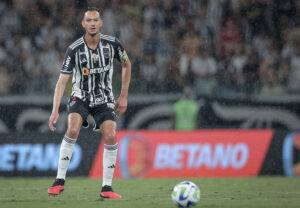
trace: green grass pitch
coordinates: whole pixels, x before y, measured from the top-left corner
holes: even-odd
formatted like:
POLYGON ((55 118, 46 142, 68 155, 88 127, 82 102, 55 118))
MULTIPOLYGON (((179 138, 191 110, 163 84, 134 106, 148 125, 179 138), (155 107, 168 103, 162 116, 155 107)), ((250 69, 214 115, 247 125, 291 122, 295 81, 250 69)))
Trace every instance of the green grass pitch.
POLYGON ((69 177, 65 185, 65 191, 60 195, 55 197, 47 195, 47 189, 53 183, 53 178, 0 178, 0 207, 3 208, 61 208, 123 208, 176 208, 171 199, 171 191, 174 185, 184 180, 189 180, 197 184, 201 191, 201 198, 196 207, 205 207, 209 208, 216 207, 228 208, 235 207, 241 207, 245 208, 250 207, 266 207, 279 208, 300 207, 300 178, 274 177, 242 178, 215 178, 149 179, 115 179, 113 183, 113 189, 124 197, 120 200, 100 199, 99 194, 101 184, 101 180, 82 178, 73 178, 69 177))

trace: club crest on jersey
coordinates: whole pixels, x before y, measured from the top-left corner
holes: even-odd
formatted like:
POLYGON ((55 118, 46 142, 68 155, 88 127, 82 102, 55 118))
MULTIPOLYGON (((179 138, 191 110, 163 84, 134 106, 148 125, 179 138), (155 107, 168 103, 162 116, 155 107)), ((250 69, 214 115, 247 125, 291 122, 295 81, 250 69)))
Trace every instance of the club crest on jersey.
POLYGON ((95 62, 99 61, 99 54, 92 53, 92 58, 94 63, 97 63, 95 62))
POLYGON ((109 52, 109 48, 104 47, 103 50, 104 59, 105 58, 110 58, 109 52))

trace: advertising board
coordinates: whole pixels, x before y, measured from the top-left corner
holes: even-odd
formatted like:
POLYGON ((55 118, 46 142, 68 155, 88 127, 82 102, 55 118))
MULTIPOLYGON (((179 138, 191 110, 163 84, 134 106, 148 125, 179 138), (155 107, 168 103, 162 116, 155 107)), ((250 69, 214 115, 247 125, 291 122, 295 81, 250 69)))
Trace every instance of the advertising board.
MULTIPOLYGON (((234 130, 202 130, 189 132, 179 131, 122 131, 118 132, 119 144, 118 163, 115 173, 115 177, 127 178, 136 177, 234 177, 257 176, 260 171, 274 133, 272 130, 234 130)), ((102 165, 103 143, 99 148, 89 175, 91 177, 101 177, 102 173, 102 165)))

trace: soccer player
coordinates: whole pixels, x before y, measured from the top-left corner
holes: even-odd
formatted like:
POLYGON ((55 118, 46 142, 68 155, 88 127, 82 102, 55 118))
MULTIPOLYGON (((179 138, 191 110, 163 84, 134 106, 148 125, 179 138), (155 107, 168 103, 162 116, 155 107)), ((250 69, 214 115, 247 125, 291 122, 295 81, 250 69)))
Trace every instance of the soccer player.
POLYGON ((103 166, 103 175, 102 188, 100 196, 104 198, 123 198, 112 191, 112 180, 116 162, 118 146, 116 136, 116 120, 117 116, 121 116, 127 109, 127 98, 131 75, 131 63, 124 49, 119 40, 114 37, 99 33, 103 22, 100 16, 100 11, 96 8, 86 8, 81 24, 85 30, 85 34, 68 47, 58 81, 55 88, 52 113, 49 119, 49 127, 51 131, 55 131, 55 124, 59 117, 59 108, 66 85, 72 74, 72 91, 70 99, 68 103, 68 127, 61 144, 58 165, 57 177, 53 185, 48 189, 48 193, 52 195, 57 195, 64 190, 64 186, 67 170, 72 154, 74 147, 82 125, 86 120, 88 115, 91 114, 95 120, 96 126, 102 133, 102 138, 104 141, 103 166), (121 62, 122 68, 122 86, 120 96, 115 103, 112 88, 113 62, 114 58, 121 62))

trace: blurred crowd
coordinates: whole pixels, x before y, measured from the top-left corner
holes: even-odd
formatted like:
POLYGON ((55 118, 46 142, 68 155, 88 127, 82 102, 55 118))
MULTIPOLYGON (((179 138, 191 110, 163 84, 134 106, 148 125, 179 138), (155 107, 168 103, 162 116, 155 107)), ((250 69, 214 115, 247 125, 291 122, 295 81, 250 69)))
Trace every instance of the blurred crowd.
MULTIPOLYGON (((86 0, 2 0, 0 6, 0 95, 15 94, 52 94, 57 80, 66 48, 84 32, 81 27, 82 10, 88 6, 95 6, 100 8, 104 23, 100 33, 116 36, 121 40, 133 64, 133 75, 131 89, 131 93, 160 93, 181 92, 185 86, 192 87, 197 94, 208 94, 233 95, 242 93, 249 95, 257 94, 274 95, 300 92, 300 1, 294 0, 142 0, 112 0, 108 1, 86 0)), ((121 70, 116 66, 114 83, 117 87, 121 82, 121 70)))

